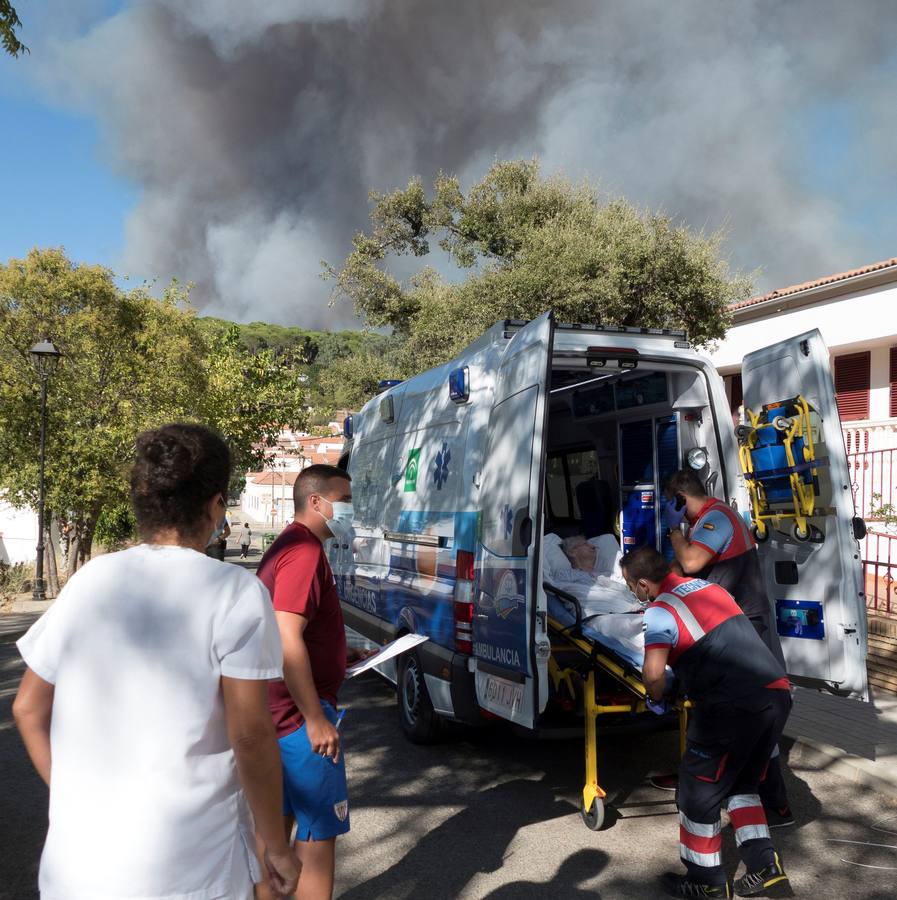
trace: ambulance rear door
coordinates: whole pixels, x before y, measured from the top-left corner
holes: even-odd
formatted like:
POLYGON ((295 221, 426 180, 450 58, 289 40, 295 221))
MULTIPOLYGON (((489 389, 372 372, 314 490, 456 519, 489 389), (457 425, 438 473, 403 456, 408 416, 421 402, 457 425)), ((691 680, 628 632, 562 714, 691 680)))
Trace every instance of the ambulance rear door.
MULTIPOLYGON (((789 674, 795 682, 825 688, 841 694, 868 699, 866 664, 867 630, 863 576, 858 539, 863 533, 862 521, 856 519, 846 453, 831 373, 829 352, 818 330, 813 330, 746 355, 742 371, 744 406, 757 414, 766 406, 774 420, 777 404, 799 396, 808 401, 815 468, 801 470, 801 476, 813 481, 814 513, 808 520, 810 527, 802 533, 792 519, 783 519, 769 528, 759 548, 768 591, 789 674)), ((766 462, 757 457, 766 471, 781 474, 781 460, 769 455, 766 462)), ((798 468, 807 461, 793 453, 798 468)), ((773 508, 786 509, 788 504, 781 500, 773 508)))
POLYGON ((481 708, 526 727, 533 728, 541 705, 538 686, 546 684, 549 647, 547 632, 546 601, 540 578, 541 562, 539 557, 544 480, 544 451, 548 385, 554 328, 553 315, 549 312, 521 328, 506 345, 498 368, 479 491, 481 530, 477 549, 478 589, 473 621, 473 640, 477 700, 481 708))

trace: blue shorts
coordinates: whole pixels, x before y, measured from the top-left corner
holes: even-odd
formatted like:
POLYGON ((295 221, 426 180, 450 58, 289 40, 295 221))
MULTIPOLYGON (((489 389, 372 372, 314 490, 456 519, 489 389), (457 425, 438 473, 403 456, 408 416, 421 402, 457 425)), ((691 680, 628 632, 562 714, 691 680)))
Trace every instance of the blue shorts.
MULTIPOLYGON (((296 841, 325 840, 348 832, 350 828, 345 764, 342 747, 338 763, 312 751, 307 735, 306 727, 304 722, 297 730, 278 740, 283 768, 284 816, 293 815, 297 824, 296 841)), ((320 701, 325 714, 331 724, 336 724, 336 711, 329 702, 320 701)))

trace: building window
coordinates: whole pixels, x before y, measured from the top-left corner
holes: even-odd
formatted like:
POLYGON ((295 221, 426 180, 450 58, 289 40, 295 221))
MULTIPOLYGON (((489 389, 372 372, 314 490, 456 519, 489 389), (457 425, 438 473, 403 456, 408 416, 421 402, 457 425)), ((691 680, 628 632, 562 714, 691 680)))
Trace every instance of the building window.
POLYGON ((738 415, 739 408, 743 405, 743 391, 742 378, 741 373, 728 376, 730 392, 730 411, 734 417, 738 415))
POLYGON ((868 419, 870 399, 870 377, 871 355, 869 351, 859 352, 835 357, 834 364, 836 398, 840 416, 843 422, 868 419))
POLYGON ((890 392, 889 397, 889 413, 890 417, 897 417, 897 346, 890 347, 889 376, 890 392))

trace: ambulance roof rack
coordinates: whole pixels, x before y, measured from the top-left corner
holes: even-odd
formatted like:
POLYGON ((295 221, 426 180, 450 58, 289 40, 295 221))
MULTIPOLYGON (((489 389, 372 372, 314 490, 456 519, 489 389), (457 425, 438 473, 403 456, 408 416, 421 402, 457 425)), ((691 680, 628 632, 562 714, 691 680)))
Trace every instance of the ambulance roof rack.
MULTIPOLYGON (((663 336, 673 338, 678 341, 687 341, 687 332, 679 329, 649 328, 630 326, 619 326, 584 323, 558 323, 557 330, 564 330, 584 331, 621 334, 634 334, 663 336)), ((520 328, 530 323, 526 320, 516 319, 506 319, 503 323, 504 328, 520 328)))

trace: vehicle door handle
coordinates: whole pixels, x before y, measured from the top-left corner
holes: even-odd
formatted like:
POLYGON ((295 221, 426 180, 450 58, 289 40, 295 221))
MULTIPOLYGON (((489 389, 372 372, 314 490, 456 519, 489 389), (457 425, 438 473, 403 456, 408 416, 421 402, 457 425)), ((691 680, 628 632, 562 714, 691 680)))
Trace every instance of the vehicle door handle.
POLYGON ((475 614, 475 618, 478 619, 486 620, 489 618, 487 614, 477 613, 479 614, 475 614))

